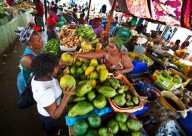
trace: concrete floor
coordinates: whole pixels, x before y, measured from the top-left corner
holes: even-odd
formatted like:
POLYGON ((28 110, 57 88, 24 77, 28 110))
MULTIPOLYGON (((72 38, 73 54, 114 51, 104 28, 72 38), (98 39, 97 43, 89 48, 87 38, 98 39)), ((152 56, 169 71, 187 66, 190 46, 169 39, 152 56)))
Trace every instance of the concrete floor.
MULTIPOLYGON (((0 53, 0 107, 0 136, 43 136, 42 125, 37 113, 36 105, 34 105, 28 109, 24 110, 18 110, 16 106, 16 102, 18 97, 18 93, 16 83, 17 74, 20 72, 19 66, 19 62, 22 54, 24 50, 26 47, 20 43, 17 38, 17 40, 13 43, 15 44, 9 46, 1 55, 0 53)), ((64 117, 63 115, 58 121, 59 125, 65 128, 66 132, 66 136, 67 135, 68 131, 66 127, 65 126, 64 117)), ((46 36, 45 32, 41 35, 44 37, 43 41, 46 41, 46 36)))

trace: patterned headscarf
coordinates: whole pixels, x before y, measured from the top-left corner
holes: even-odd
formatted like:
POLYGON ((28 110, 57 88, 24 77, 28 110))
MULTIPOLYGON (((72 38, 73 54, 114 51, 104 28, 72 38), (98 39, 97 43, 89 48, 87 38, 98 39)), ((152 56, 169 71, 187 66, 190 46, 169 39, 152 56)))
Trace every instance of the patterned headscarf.
POLYGON ((20 39, 19 37, 20 42, 24 43, 24 44, 28 43, 26 42, 29 41, 33 32, 34 32, 34 29, 29 27, 26 28, 22 27, 18 27, 18 31, 15 31, 18 36, 19 34, 20 39))
POLYGON ((121 39, 117 37, 114 38, 110 40, 110 41, 116 44, 117 47, 121 50, 121 49, 123 45, 123 43, 121 39))

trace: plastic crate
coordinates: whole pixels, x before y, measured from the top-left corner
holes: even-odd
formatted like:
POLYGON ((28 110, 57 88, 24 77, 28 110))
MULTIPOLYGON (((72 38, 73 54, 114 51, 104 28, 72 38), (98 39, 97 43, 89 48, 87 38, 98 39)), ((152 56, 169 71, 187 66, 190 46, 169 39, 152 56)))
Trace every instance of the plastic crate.
MULTIPOLYGON (((137 96, 139 98, 139 102, 140 101, 138 106, 132 107, 122 108, 115 104, 115 103, 112 99, 108 98, 108 100, 110 104, 114 111, 115 112, 123 112, 132 113, 137 111, 143 109, 144 104, 143 103, 140 97, 135 90, 134 90, 130 92, 133 96, 137 96)), ((129 86, 130 87, 132 86, 128 80, 127 80, 125 76, 121 75, 120 75, 116 77, 117 79, 121 80, 123 79, 125 85, 129 86)))
POLYGON ((162 75, 161 75, 159 71, 157 70, 154 72, 153 77, 156 81, 157 79, 157 82, 161 84, 163 87, 164 88, 167 90, 171 90, 176 89, 182 86, 182 85, 185 86, 189 83, 191 79, 186 77, 181 73, 173 69, 169 69, 172 70, 173 73, 177 74, 181 77, 184 82, 179 84, 172 81, 166 78, 162 75))

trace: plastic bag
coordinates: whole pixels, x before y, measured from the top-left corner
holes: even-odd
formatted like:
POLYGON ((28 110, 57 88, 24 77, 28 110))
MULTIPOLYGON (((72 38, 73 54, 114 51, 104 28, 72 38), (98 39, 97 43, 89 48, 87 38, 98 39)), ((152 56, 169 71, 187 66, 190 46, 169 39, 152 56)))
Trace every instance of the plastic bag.
POLYGON ((89 114, 83 116, 79 116, 72 118, 68 117, 68 115, 65 116, 67 126, 73 126, 77 119, 80 118, 87 118, 90 114, 94 112, 95 113, 97 113, 100 117, 113 111, 112 107, 105 107, 101 109, 94 108, 96 109, 92 110, 94 111, 89 114))

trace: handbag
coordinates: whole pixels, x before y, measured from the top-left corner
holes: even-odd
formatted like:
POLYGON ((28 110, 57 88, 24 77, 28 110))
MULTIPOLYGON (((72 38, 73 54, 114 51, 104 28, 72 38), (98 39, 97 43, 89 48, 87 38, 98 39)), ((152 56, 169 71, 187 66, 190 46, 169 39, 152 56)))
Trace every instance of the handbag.
POLYGON ((34 104, 36 103, 36 102, 33 97, 32 86, 31 88, 31 83, 33 76, 30 76, 30 77, 27 82, 24 90, 19 97, 16 104, 17 108, 22 109, 26 109, 30 107, 34 104))

